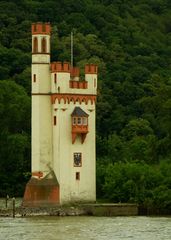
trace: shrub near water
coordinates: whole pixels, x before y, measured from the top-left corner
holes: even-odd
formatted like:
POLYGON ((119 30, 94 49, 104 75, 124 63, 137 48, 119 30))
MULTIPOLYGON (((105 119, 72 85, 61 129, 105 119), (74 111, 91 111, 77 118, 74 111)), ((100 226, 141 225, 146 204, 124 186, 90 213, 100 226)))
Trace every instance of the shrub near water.
MULTIPOLYGON (((141 204, 143 203, 148 206, 154 206, 160 208, 171 208, 171 179, 169 171, 171 170, 170 161, 162 163, 158 166, 151 166, 146 164, 140 163, 119 163, 109 164, 106 168, 104 175, 103 189, 104 197, 108 199, 113 202, 124 202, 137 203, 141 204)), ((96 172, 99 173, 99 171, 96 172)))

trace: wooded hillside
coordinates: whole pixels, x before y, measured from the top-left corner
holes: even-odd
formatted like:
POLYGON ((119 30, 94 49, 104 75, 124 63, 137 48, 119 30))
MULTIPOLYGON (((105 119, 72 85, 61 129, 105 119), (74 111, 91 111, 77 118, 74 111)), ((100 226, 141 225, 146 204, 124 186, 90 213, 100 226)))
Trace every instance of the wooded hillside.
POLYGON ((162 207, 171 208, 171 0, 165 0, 42 0, 8 0, 0 2, 0 146, 0 195, 5 196, 6 194, 22 196, 25 184, 30 175, 30 111, 31 107, 30 90, 31 83, 30 76, 31 54, 31 22, 51 22, 53 28, 51 41, 52 47, 52 61, 70 61, 70 32, 74 31, 74 63, 82 69, 85 63, 97 63, 99 68, 97 111, 97 197, 116 202, 135 202, 162 207))

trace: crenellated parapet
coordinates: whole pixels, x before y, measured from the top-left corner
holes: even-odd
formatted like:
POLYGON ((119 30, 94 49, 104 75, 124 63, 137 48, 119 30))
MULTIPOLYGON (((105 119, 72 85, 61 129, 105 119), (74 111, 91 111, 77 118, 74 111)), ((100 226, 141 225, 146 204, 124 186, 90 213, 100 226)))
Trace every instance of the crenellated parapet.
POLYGON ((92 94, 96 94, 96 90, 97 72, 97 65, 91 64, 87 64, 85 67, 85 80, 81 81, 79 80, 80 71, 78 67, 73 67, 71 68, 70 64, 67 62, 52 62, 50 67, 51 73, 51 77, 52 93, 85 93, 79 91, 84 91, 85 89, 89 89, 91 95, 92 94))
POLYGON ((93 64, 86 64, 85 67, 85 74, 97 74, 98 73, 98 69, 97 65, 93 64))
POLYGON ((33 23, 32 26, 32 63, 35 64, 45 63, 49 64, 50 62, 50 43, 51 27, 49 23, 33 23))
POLYGON ((39 22, 37 23, 33 23, 32 26, 32 35, 40 34, 45 35, 50 35, 51 33, 51 28, 50 23, 43 23, 39 22))
POLYGON ((69 63, 67 62, 62 62, 64 63, 60 62, 52 62, 51 65, 51 73, 63 72, 70 73, 71 72, 71 68, 69 63))

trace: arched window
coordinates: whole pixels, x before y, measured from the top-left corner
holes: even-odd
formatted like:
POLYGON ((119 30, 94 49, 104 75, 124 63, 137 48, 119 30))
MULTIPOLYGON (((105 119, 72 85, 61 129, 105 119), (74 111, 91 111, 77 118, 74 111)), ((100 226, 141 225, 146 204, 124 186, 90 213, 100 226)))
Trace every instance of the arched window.
POLYGON ((46 40, 44 37, 42 40, 42 47, 41 45, 42 49, 42 53, 46 53, 47 51, 46 47, 47 48, 46 40))
POLYGON ((33 41, 33 52, 36 53, 38 52, 38 40, 36 36, 33 41))

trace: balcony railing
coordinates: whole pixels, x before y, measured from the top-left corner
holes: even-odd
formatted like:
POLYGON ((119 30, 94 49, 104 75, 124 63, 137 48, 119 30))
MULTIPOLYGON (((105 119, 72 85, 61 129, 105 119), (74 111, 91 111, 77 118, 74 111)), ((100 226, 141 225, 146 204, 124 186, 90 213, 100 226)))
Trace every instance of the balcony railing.
POLYGON ((88 125, 72 125, 72 132, 75 133, 88 133, 88 125))

